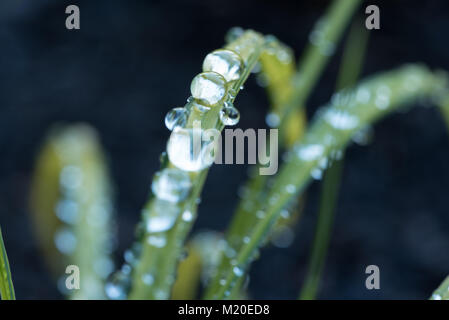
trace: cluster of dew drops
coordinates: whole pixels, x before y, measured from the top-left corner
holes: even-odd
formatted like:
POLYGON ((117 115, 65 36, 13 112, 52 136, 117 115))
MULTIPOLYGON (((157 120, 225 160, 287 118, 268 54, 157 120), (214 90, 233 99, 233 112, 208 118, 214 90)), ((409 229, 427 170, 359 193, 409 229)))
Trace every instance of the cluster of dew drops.
MULTIPOLYGON (((235 93, 231 87, 242 75, 244 68, 244 63, 239 54, 234 51, 226 49, 220 49, 208 54, 205 58, 203 64, 203 72, 194 77, 191 83, 191 96, 184 107, 178 107, 169 111, 165 118, 165 125, 172 132, 167 145, 167 155, 173 167, 164 168, 155 174, 151 188, 155 198, 150 209, 144 211, 145 223, 139 227, 146 238, 146 244, 162 249, 166 244, 165 232, 173 227, 180 213, 183 220, 187 222, 193 220, 194 214, 188 210, 181 213, 179 203, 186 199, 192 187, 192 183, 189 172, 199 172, 212 164, 211 158, 206 156, 210 151, 207 145, 201 145, 199 152, 192 154, 191 141, 194 134, 202 134, 194 131, 195 129, 187 127, 189 115, 193 112, 202 114, 208 112, 213 108, 223 106, 219 113, 222 124, 230 126, 235 125, 239 122, 240 114, 233 104, 235 93)), ((126 299, 130 286, 130 274, 142 250, 141 243, 136 242, 124 255, 125 263, 120 270, 113 275, 105 286, 106 296, 111 299, 126 299)), ((150 287, 154 284, 155 274, 147 273, 142 276, 142 283, 150 287)), ((157 299, 168 299, 168 292, 161 290, 155 293, 157 299)))

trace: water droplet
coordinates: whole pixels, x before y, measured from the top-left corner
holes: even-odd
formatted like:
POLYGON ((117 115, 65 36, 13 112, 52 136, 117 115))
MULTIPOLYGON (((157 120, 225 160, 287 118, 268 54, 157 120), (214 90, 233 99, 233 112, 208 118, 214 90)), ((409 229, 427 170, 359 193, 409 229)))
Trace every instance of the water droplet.
POLYGON ((353 141, 358 144, 363 146, 367 145, 372 141, 373 135, 373 131, 371 127, 369 126, 365 126, 367 127, 362 128, 356 132, 355 133, 352 137, 352 141, 353 141))
POLYGON ((223 286, 226 284, 226 279, 220 279, 219 282, 220 285, 223 286))
POLYGON ((265 119, 266 122, 269 127, 274 128, 278 127, 280 123, 280 119, 279 115, 273 112, 269 112, 271 113, 268 113, 265 119))
POLYGON ((432 300, 442 300, 442 299, 441 295, 437 294, 432 294, 431 299, 432 300))
POLYGON ((220 49, 208 54, 205 59, 203 63, 203 72, 212 71, 217 73, 223 76, 225 80, 229 82, 234 81, 239 79, 243 71, 243 62, 240 56, 235 52, 230 50, 224 49, 220 49))
POLYGON ((191 87, 191 92, 193 97, 198 100, 202 103, 208 106, 216 105, 218 103, 223 100, 226 94, 226 80, 219 74, 215 72, 204 72, 199 74, 192 80, 191 87))
POLYGON ((356 93, 356 101, 360 103, 365 104, 369 102, 371 95, 370 91, 367 89, 362 87, 358 89, 356 93))
POLYGON ((182 219, 187 222, 189 222, 193 220, 193 215, 191 211, 187 210, 185 211, 184 211, 182 215, 182 219))
POLYGON ((306 145, 302 145, 298 148, 297 153, 297 155, 301 160, 306 161, 314 161, 320 158, 323 154, 325 150, 325 149, 322 145, 318 144, 310 144, 306 145))
POLYGON ((236 266, 233 268, 233 272, 237 277, 241 277, 242 276, 244 272, 243 269, 240 268, 236 266))
POLYGON ((234 41, 242 35, 243 35, 244 31, 245 30, 240 27, 232 27, 227 33, 225 37, 225 41, 229 43, 234 41))
POLYGON ((55 209, 57 217, 62 221, 68 224, 72 224, 76 222, 78 215, 79 205, 75 201, 67 199, 58 202, 55 209))
POLYGON ((172 164, 181 169, 187 171, 198 171, 210 166, 214 162, 213 152, 216 142, 212 139, 208 141, 202 141, 203 130, 195 128, 193 129, 176 128, 171 135, 167 147, 168 156, 172 164))
POLYGON ((172 202, 179 202, 185 199, 189 192, 191 185, 189 174, 187 172, 174 168, 167 168, 156 173, 152 183, 152 191, 158 198, 172 202))
POLYGON ((154 283, 154 276, 152 274, 148 273, 145 273, 147 274, 142 275, 142 282, 147 285, 150 286, 154 283))
POLYGON ((293 242, 294 238, 294 232, 293 232, 290 227, 284 226, 279 230, 278 230, 274 237, 273 237, 271 243, 272 241, 273 245, 279 248, 286 248, 290 246, 293 242))
POLYGON ((76 247, 77 243, 77 239, 74 233, 68 228, 63 228, 59 230, 55 234, 54 238, 54 242, 56 247, 61 253, 65 254, 69 254, 73 253, 76 247))
POLYGON ((291 184, 288 184, 286 187, 286 189, 287 193, 294 194, 296 192, 296 188, 295 185, 291 184))
POLYGON ((237 124, 238 123, 240 118, 240 114, 238 110, 234 107, 232 103, 228 102, 226 102, 224 107, 220 112, 220 119, 224 125, 232 126, 237 124))
POLYGON ((72 190, 80 187, 82 182, 82 170, 79 168, 75 166, 67 166, 62 169, 60 176, 60 183, 62 187, 68 190, 72 190))
POLYGON ((244 236, 242 240, 244 241, 242 242, 246 244, 249 243, 251 239, 250 238, 249 236, 245 236, 245 238, 244 236))
POLYGON ((152 235, 148 236, 147 241, 149 245, 159 248, 161 248, 165 247, 167 240, 164 234, 161 234, 157 235, 152 235))
POLYGON ((129 289, 130 285, 130 280, 129 276, 120 271, 118 271, 112 275, 110 280, 106 283, 105 287, 105 291, 106 295, 109 299, 116 300, 123 300, 127 298, 127 293, 129 289))
POLYGON ((376 92, 376 94, 375 103, 376 107, 382 110, 386 109, 389 107, 390 103, 390 98, 391 92, 390 88, 385 85, 380 85, 376 92))
POLYGON ((157 199, 152 203, 150 210, 145 210, 144 214, 146 217, 146 231, 149 233, 157 233, 165 231, 170 229, 174 225, 179 213, 179 209, 174 203, 163 200, 157 199))
POLYGON ((359 125, 359 120, 357 116, 353 115, 346 111, 334 108, 329 108, 324 115, 324 120, 328 123, 334 128, 338 130, 351 130, 355 128, 359 125))
POLYGON ((317 180, 321 180, 323 175, 323 170, 319 168, 316 168, 311 170, 311 175, 313 179, 317 180))
POLYGON ((263 219, 265 216, 265 212, 262 210, 258 210, 256 213, 256 217, 260 219, 263 219))
POLYGON ((178 127, 184 127, 187 121, 187 112, 185 108, 179 107, 178 108, 174 108, 172 109, 166 114, 165 119, 165 124, 167 128, 171 131, 175 128, 178 127))

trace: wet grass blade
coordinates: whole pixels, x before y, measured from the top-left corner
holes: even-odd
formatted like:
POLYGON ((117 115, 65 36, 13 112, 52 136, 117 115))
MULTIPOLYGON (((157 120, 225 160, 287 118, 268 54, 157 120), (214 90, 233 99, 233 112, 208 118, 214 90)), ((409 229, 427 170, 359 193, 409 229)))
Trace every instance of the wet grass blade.
POLYGON ((0 229, 0 251, 1 249, 0 256, 0 295, 2 300, 15 300, 15 294, 9 263, 4 243, 1 228, 0 229))
MULTIPOLYGON (((320 204, 316 229, 308 270, 301 293, 299 298, 310 300, 315 299, 319 288, 319 284, 326 257, 330 239, 339 191, 341 177, 344 165, 344 151, 341 151, 341 158, 328 160, 329 166, 324 175, 320 198, 320 204)), ((345 47, 337 83, 337 90, 352 86, 356 82, 362 68, 364 55, 369 34, 364 28, 360 28, 363 22, 358 18, 352 25, 345 47)))
POLYGON ((447 80, 446 75, 432 73, 425 67, 421 65, 407 65, 392 71, 385 72, 369 78, 350 90, 345 90, 336 94, 328 105, 320 109, 308 129, 303 139, 290 150, 267 196, 267 202, 256 209, 262 213, 252 232, 246 235, 242 235, 242 240, 247 237, 249 241, 244 243, 227 269, 227 273, 219 280, 223 283, 212 297, 216 299, 224 299, 247 269, 252 261, 257 257, 259 248, 264 244, 279 216, 282 209, 305 190, 306 186, 310 183, 312 170, 318 168, 322 160, 330 156, 332 151, 344 149, 351 138, 363 128, 374 123, 388 114, 421 98, 432 98, 446 92, 447 88, 447 80))
POLYGON ((435 290, 432 295, 429 299, 432 300, 449 300, 449 276, 445 278, 445 279, 438 288, 438 289, 435 290))

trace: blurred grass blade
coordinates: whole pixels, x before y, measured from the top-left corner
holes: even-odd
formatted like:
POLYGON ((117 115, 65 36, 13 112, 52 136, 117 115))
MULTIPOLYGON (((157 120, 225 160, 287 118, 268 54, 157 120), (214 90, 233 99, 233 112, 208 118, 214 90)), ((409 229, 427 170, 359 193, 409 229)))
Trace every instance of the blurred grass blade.
MULTIPOLYGON (((307 274, 300 295, 300 299, 315 300, 319 287, 319 283, 324 266, 330 239, 336 207, 342 171, 344 164, 344 151, 341 151, 341 158, 328 159, 329 166, 324 175, 320 198, 320 204, 315 236, 307 274)), ((352 86, 356 82, 362 68, 364 55, 369 34, 365 28, 361 27, 364 23, 360 19, 356 19, 352 26, 345 46, 341 65, 337 82, 337 90, 352 86)))
POLYGON ((30 204, 34 227, 42 250, 54 276, 58 277, 58 288, 64 294, 74 299, 104 299, 104 282, 106 278, 113 269, 113 262, 110 256, 113 246, 111 185, 108 175, 103 154, 96 132, 90 127, 84 124, 55 127, 49 135, 38 157, 31 187, 31 199, 30 204), (80 288, 68 290, 65 280, 68 276, 66 269, 70 264, 79 267, 80 277, 80 288))
POLYGON ((432 300, 449 300, 449 276, 445 278, 445 279, 439 287, 434 291, 432 295, 429 299, 432 300))
POLYGON ((278 218, 282 209, 302 192, 311 181, 312 170, 319 168, 321 162, 329 157, 336 150, 343 150, 353 135, 390 113, 420 98, 436 98, 447 90, 447 78, 445 74, 434 74, 422 65, 407 65, 398 69, 373 76, 362 82, 355 88, 336 93, 330 104, 319 110, 300 143, 294 146, 285 157, 285 162, 280 169, 266 198, 266 203, 254 209, 260 213, 258 221, 250 234, 241 235, 243 244, 225 273, 219 280, 222 284, 210 298, 223 299, 247 269, 252 261, 257 257, 259 249, 263 244, 270 233, 278 218), (242 239, 250 239, 244 243, 242 239))
MULTIPOLYGON (((271 109, 267 117, 268 124, 273 127, 280 127, 280 135, 279 148, 291 147, 295 141, 301 138, 306 127, 306 118, 304 105, 312 90, 315 86, 324 68, 330 59, 353 13, 361 2, 360 0, 350 0, 344 1, 334 0, 325 14, 316 24, 310 34, 310 42, 300 62, 296 72, 293 54, 291 50, 272 36, 267 36, 268 44, 261 56, 260 60, 262 72, 259 76, 266 87, 270 99, 271 109)), ((237 252, 242 246, 241 235, 250 233, 257 220, 255 207, 266 199, 268 177, 259 175, 257 166, 252 169, 250 177, 244 186, 241 198, 226 234, 230 252, 237 252)), ((278 236, 290 225, 299 219, 301 208, 294 203, 276 223, 276 230, 279 230, 278 236)), ((219 267, 218 276, 213 280, 206 293, 205 297, 209 297, 218 289, 220 276, 228 266, 231 258, 223 254, 223 260, 219 267)))
POLYGON ((9 263, 4 243, 1 228, 0 229, 0 250, 1 248, 0 257, 0 296, 2 300, 15 300, 15 294, 12 279, 9 263))

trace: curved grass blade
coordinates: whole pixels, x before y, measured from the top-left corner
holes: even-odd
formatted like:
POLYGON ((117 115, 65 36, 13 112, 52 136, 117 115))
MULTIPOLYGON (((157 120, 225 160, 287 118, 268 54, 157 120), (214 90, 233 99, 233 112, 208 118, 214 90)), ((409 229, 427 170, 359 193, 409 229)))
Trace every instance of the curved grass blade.
POLYGON ((445 278, 445 279, 438 288, 438 289, 435 290, 432 295, 429 299, 432 300, 449 300, 449 276, 445 278))
MULTIPOLYGON (((320 204, 315 236, 308 269, 302 290, 299 298, 310 300, 315 299, 319 288, 319 283, 324 265, 330 239, 331 230, 333 226, 334 214, 338 196, 338 192, 344 163, 344 151, 341 151, 341 158, 335 159, 329 159, 328 166, 324 175, 320 198, 320 204)), ((342 90, 343 88, 353 86, 357 79, 362 68, 363 60, 369 33, 364 28, 360 28, 363 22, 358 19, 352 25, 345 47, 337 83, 337 90, 342 90)))
MULTIPOLYGON (((271 111, 267 116, 268 124, 274 127, 280 126, 280 136, 279 147, 289 147, 302 136, 306 125, 306 121, 304 104, 311 91, 315 86, 325 66, 330 59, 341 36, 353 13, 361 2, 360 0, 339 1, 335 0, 325 14, 314 27, 310 34, 310 42, 296 72, 293 55, 290 49, 278 41, 272 36, 267 36, 268 40, 267 49, 261 54, 262 78, 266 85, 271 105, 271 111)), ((222 274, 232 258, 234 253, 240 249, 242 235, 249 233, 257 220, 255 207, 266 199, 268 177, 258 174, 258 166, 251 170, 250 177, 243 188, 241 199, 226 233, 226 237, 229 245, 228 252, 223 255, 223 260, 219 268, 218 275, 222 274)), ((289 225, 297 221, 301 211, 297 204, 292 204, 290 210, 286 209, 277 223, 279 234, 289 225)), ((217 276, 213 281, 206 293, 206 297, 210 297, 218 289, 220 276, 217 276)))
POLYGON ((11 274, 10 267, 5 247, 3 239, 1 228, 0 229, 0 286, 0 296, 2 300, 15 300, 15 293, 11 274))
POLYGON ((55 127, 49 135, 38 157, 32 182, 30 204, 34 226, 41 248, 45 255, 46 261, 56 277, 59 277, 58 287, 61 292, 73 299, 104 299, 104 282, 113 268, 113 262, 110 256, 113 247, 111 186, 97 134, 92 128, 84 124, 55 127), (68 275, 74 272, 66 267, 71 265, 78 267, 79 273, 79 290, 76 283, 67 286, 68 275))
MULTIPOLYGON (((123 283, 119 284, 125 293, 118 298, 127 297, 131 299, 167 299, 170 295, 176 274, 176 269, 182 253, 185 239, 196 218, 198 201, 208 171, 207 168, 199 171, 187 172, 192 186, 186 199, 182 201, 170 204, 152 195, 144 210, 142 222, 138 236, 138 251, 135 255, 135 259, 128 263, 132 271, 131 278, 131 283, 123 283), (156 232, 148 229, 148 225, 163 216, 168 209, 174 213, 170 216, 175 217, 174 224, 167 229, 156 232)), ((235 51, 244 61, 242 75, 238 80, 229 84, 226 100, 232 103, 255 65, 265 45, 265 38, 253 31, 248 30, 224 48, 235 51)), ((186 106, 190 111, 187 121, 186 128, 190 128, 197 121, 201 121, 201 129, 204 130, 213 128, 219 131, 223 129, 224 125, 219 119, 219 115, 224 104, 224 100, 206 112, 200 112, 189 107, 196 101, 190 101, 186 106)), ((161 169, 177 167, 166 158, 161 169)), ((112 292, 116 292, 117 284, 111 284, 112 292)), ((123 275, 123 269, 121 278, 125 278, 129 275, 123 275)))
POLYGON ((220 279, 223 283, 211 298, 224 299, 257 255, 259 250, 278 218, 282 209, 291 201, 304 191, 311 179, 311 172, 319 166, 320 161, 330 156, 331 151, 343 149, 347 144, 353 135, 366 126, 372 124, 393 111, 402 107, 419 98, 439 96, 447 90, 446 75, 432 73, 422 65, 408 65, 398 69, 371 77, 352 89, 337 93, 333 98, 331 103, 318 112, 301 142, 291 149, 286 156, 286 162, 281 168, 268 195, 266 205, 255 208, 263 213, 251 233, 241 237, 248 237, 249 241, 244 243, 230 264, 224 277, 220 279))

